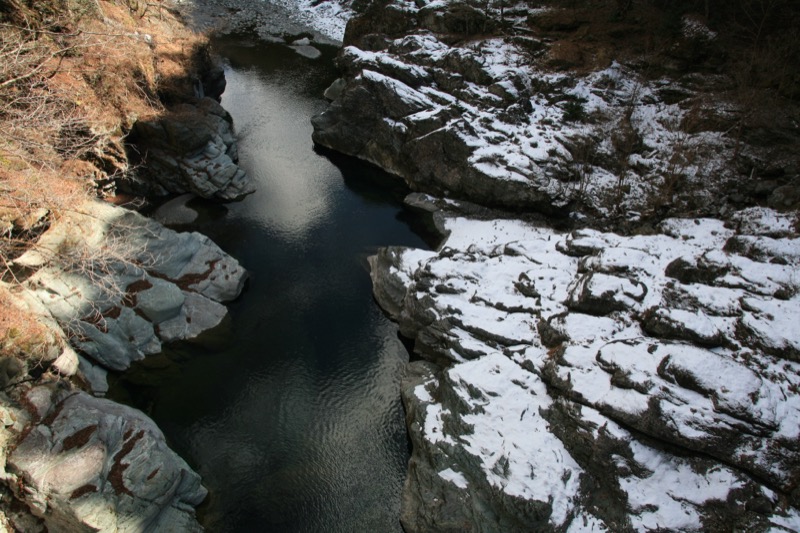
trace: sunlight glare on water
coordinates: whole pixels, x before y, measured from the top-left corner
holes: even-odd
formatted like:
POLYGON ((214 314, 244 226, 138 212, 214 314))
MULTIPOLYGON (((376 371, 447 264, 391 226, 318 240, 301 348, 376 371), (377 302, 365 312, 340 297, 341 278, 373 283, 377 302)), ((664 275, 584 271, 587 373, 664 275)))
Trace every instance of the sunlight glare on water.
POLYGON ((179 344, 124 375, 112 394, 146 410, 163 429, 173 447, 201 474, 211 496, 200 515, 208 531, 399 532, 400 494, 409 457, 398 384, 408 356, 392 324, 374 304, 365 258, 379 247, 392 244, 425 247, 425 242, 408 227, 401 202, 404 191, 396 182, 371 167, 339 156, 335 162, 313 150, 309 117, 325 108, 322 92, 335 77, 332 49, 323 49, 322 57, 313 61, 283 46, 241 37, 218 40, 214 45, 226 60, 227 87, 222 104, 234 116, 242 167, 256 179, 258 192, 224 208, 201 202, 189 203, 202 214, 192 228, 210 236, 249 270, 252 278, 245 294, 230 306, 229 332, 218 334, 215 344, 179 344))

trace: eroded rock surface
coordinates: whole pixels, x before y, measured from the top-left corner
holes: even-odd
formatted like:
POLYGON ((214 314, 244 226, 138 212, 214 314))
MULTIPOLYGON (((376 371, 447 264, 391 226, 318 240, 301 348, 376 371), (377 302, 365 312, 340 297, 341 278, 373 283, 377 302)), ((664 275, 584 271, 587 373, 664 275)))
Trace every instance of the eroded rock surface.
POLYGON ((442 218, 447 237, 437 252, 389 247, 370 259, 376 298, 428 362, 415 362, 403 390, 414 449, 403 507, 403 521, 408 531, 656 531, 796 531, 799 527, 800 445, 800 372, 797 319, 799 301, 797 217, 755 208, 736 213, 727 224, 715 219, 667 219, 652 234, 627 236, 585 229, 565 233, 513 219, 476 220, 453 215, 442 218))
MULTIPOLYGON (((82 206, 49 229, 40 239, 38 246, 17 260, 17 264, 39 268, 25 284, 70 336, 73 344, 92 362, 107 370, 125 370, 133 362, 160 351, 162 342, 191 338, 219 324, 228 312, 222 303, 235 299, 243 288, 247 274, 237 261, 226 254, 208 238, 198 233, 177 233, 132 211, 97 202, 91 202, 82 206)), ((89 370, 87 379, 102 389, 103 376, 89 370)))
POLYGON ((53 383, 34 387, 22 393, 22 402, 26 407, 27 426, 8 457, 5 471, 17 481, 9 484, 15 488, 16 497, 28 505, 34 515, 40 518, 41 526, 30 524, 32 530, 67 531, 108 531, 131 532, 154 531, 202 531, 194 516, 194 507, 202 502, 208 492, 201 486, 199 476, 167 446, 162 433, 150 419, 137 410, 53 383))
POLYGON ((722 79, 702 80, 686 66, 703 58, 674 57, 681 50, 715 50, 714 33, 698 21, 686 19, 665 57, 642 59, 640 50, 626 60, 611 60, 621 54, 620 35, 641 33, 641 26, 618 23, 601 27, 605 33, 592 36, 591 20, 620 19, 607 11, 611 2, 581 10, 520 4, 501 5, 459 1, 415 2, 391 0, 377 2, 349 22, 338 61, 342 76, 328 92, 330 107, 312 119, 316 143, 369 161, 404 179, 415 190, 501 207, 533 209, 556 216, 576 209, 599 219, 621 216, 658 215, 665 211, 717 213, 726 196, 739 203, 750 196, 774 190, 781 208, 792 206, 792 196, 777 191, 796 186, 797 169, 796 147, 779 156, 734 139, 723 125, 735 115, 734 105, 708 88, 722 79), (753 177, 769 167, 782 177, 779 183, 753 177), (729 163, 747 153, 747 172, 729 163), (643 75, 657 68, 664 78, 643 75))
POLYGON ((238 149, 230 115, 213 98, 201 98, 196 104, 182 104, 172 107, 170 112, 151 120, 140 120, 136 122, 127 140, 132 149, 132 160, 143 165, 134 181, 120 183, 122 188, 140 194, 156 196, 191 192, 201 197, 222 200, 237 200, 255 191, 251 178, 238 165, 238 149))

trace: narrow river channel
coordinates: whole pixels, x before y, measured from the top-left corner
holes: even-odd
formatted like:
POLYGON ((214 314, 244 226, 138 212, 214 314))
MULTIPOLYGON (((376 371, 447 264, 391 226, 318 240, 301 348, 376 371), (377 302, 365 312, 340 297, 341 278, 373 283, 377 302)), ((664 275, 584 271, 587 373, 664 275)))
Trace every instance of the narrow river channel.
POLYGON ((392 325, 373 301, 365 258, 380 246, 395 244, 425 247, 424 239, 412 229, 413 216, 402 208, 403 188, 375 169, 346 158, 330 158, 314 151, 309 118, 324 108, 323 90, 335 77, 334 48, 325 48, 321 57, 312 60, 285 46, 238 35, 215 41, 214 46, 225 59, 228 85, 222 103, 235 119, 242 166, 257 180, 258 192, 238 203, 222 206, 195 202, 188 204, 201 214, 192 225, 175 227, 205 232, 252 273, 248 289, 231 307, 228 327, 198 343, 173 346, 125 374, 110 394, 147 411, 162 428, 174 449, 200 473, 211 495, 200 514, 208 531, 379 532, 399 531, 400 494, 409 457, 398 383, 408 356, 392 325))

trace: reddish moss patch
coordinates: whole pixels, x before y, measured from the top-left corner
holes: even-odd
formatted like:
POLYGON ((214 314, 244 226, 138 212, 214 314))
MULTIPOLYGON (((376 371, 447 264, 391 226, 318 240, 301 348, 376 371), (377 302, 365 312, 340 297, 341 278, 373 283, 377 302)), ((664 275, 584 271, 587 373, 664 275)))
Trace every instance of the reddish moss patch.
POLYGON ((65 402, 69 397, 57 403, 53 409, 41 420, 41 423, 49 427, 55 422, 56 418, 60 415, 63 410, 65 402))
POLYGON ((85 427, 64 439, 63 444, 62 451, 66 452, 73 449, 82 447, 87 444, 92 435, 94 434, 98 427, 96 424, 85 427))
POLYGON ((153 479, 158 473, 160 470, 160 468, 157 468, 149 474, 146 479, 148 480, 148 481, 153 479))
POLYGON ((86 484, 74 490, 70 495, 70 500, 76 499, 87 494, 93 493, 98 491, 98 488, 94 485, 90 484, 86 484))
POLYGON ((127 439, 120 451, 114 457, 112 466, 108 476, 109 481, 117 494, 126 494, 133 497, 133 493, 125 486, 123 477, 124 471, 128 468, 129 464, 123 464, 122 461, 133 449, 137 442, 144 437, 144 430, 141 430, 131 438, 127 439))
POLYGON ((117 306, 114 306, 108 310, 103 313, 103 317, 106 318, 116 319, 120 316, 121 312, 121 308, 117 306))
POLYGON ((126 288, 125 295, 122 300, 122 304, 128 307, 135 307, 137 303, 137 294, 153 287, 153 284, 147 278, 130 283, 126 288))
POLYGON ((34 423, 38 422, 41 418, 36 407, 28 398, 27 393, 21 395, 18 399, 19 404, 30 414, 34 423))
POLYGON ((208 266, 207 270, 201 273, 193 274, 187 274, 174 281, 182 290, 190 290, 190 286, 196 284, 209 278, 219 260, 214 260, 205 262, 208 266))

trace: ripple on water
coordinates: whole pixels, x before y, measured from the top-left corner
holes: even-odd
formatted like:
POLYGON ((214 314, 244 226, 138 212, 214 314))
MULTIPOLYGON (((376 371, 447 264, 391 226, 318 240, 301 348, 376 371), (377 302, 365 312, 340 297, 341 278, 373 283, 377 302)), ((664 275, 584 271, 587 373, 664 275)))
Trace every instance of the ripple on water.
POLYGON ((229 341, 214 349, 185 345, 173 348, 179 372, 152 389, 130 388, 163 429, 172 444, 202 476, 211 496, 201 519, 209 531, 399 532, 399 502, 408 456, 399 383, 407 356, 394 327, 374 304, 368 273, 363 266, 365 251, 392 244, 426 247, 397 214, 403 209, 394 189, 380 185, 374 169, 339 158, 336 164, 315 152, 311 143, 310 115, 323 108, 322 91, 336 76, 331 61, 335 51, 322 48, 322 58, 313 61, 284 46, 227 41, 215 43, 228 62, 228 86, 222 102, 232 115, 240 142, 240 163, 257 180, 259 192, 223 208, 191 204, 200 215, 192 228, 212 237, 252 273, 247 293, 230 307, 233 327, 229 341))

